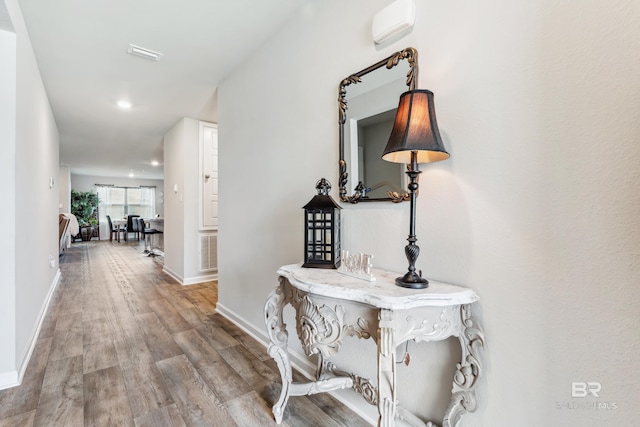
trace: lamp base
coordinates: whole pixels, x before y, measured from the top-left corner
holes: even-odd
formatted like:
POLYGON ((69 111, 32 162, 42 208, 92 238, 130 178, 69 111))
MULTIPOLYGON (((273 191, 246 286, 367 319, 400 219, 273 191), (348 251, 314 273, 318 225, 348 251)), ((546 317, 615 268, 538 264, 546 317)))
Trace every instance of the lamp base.
POLYGON ((395 283, 398 286, 407 288, 418 289, 422 289, 427 288, 429 283, 427 279, 423 278, 414 272, 408 272, 402 277, 396 278, 395 283))

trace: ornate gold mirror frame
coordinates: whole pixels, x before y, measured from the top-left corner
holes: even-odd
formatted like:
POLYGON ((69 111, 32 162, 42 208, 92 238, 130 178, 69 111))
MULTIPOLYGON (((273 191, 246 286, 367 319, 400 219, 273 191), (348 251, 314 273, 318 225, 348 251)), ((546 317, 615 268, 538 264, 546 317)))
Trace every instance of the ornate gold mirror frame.
MULTIPOLYGON (((347 118, 347 87, 351 85, 355 85, 362 82, 362 77, 370 73, 383 67, 390 69, 396 66, 403 60, 407 60, 409 69, 406 75, 406 82, 407 90, 414 90, 418 77, 418 54, 416 49, 409 47, 390 56, 360 71, 347 77, 340 82, 338 98, 339 118, 339 148, 340 152, 339 169, 339 194, 340 198, 343 202, 354 203, 369 201, 383 201, 400 202, 409 199, 408 193, 404 192, 389 191, 386 197, 381 197, 371 198, 366 196, 367 190, 361 180, 354 189, 353 194, 349 195, 347 189, 349 179, 348 167, 345 155, 345 122, 347 118)), ((382 150, 379 155, 382 156, 382 150)))

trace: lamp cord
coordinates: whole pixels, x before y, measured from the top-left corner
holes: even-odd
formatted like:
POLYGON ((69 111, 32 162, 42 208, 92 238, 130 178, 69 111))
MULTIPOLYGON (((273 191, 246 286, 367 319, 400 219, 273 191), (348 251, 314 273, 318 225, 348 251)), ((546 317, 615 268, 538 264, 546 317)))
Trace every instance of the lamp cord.
POLYGON ((410 361, 410 356, 408 350, 409 339, 406 341, 405 342, 405 348, 404 355, 400 361, 396 361, 395 363, 398 364, 404 364, 407 366, 409 365, 410 361))

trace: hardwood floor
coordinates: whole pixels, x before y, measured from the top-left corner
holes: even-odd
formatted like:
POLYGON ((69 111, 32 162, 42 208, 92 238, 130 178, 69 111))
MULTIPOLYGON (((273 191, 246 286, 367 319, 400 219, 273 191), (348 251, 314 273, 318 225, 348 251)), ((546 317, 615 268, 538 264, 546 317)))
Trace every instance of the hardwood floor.
MULTIPOLYGON (((0 426, 274 426, 271 408, 280 390, 280 378, 275 362, 268 356, 264 347, 216 312, 217 282, 182 287, 162 271, 162 259, 142 256, 138 242, 75 242, 61 260, 62 277, 47 313, 22 384, 0 392, 0 426)), ((365 421, 328 395, 290 398, 282 426, 369 426, 365 421)))

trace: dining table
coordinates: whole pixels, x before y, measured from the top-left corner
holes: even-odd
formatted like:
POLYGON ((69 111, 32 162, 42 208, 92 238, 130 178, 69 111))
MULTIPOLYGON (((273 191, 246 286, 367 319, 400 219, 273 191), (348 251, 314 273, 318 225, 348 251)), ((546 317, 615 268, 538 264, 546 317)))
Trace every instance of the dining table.
POLYGON ((116 219, 112 220, 112 223, 118 232, 117 233, 117 241, 120 242, 120 233, 121 229, 124 229, 124 238, 126 242, 128 234, 126 228, 127 224, 127 220, 128 219, 124 218, 122 219, 116 219))

